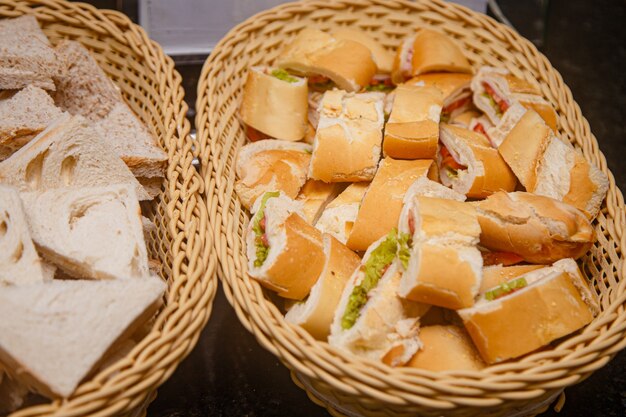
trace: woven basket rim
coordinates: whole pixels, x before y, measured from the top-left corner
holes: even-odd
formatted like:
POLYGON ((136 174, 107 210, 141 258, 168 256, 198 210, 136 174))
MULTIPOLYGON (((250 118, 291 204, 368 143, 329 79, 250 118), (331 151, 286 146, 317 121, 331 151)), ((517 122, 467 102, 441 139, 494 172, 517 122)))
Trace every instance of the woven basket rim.
MULTIPOLYGON (((198 85, 196 124, 199 135, 211 148, 202 153, 205 179, 208 185, 207 198, 219 200, 222 205, 210 222, 216 236, 215 240, 220 266, 218 273, 226 295, 243 325, 253 333, 262 346, 280 358, 291 370, 302 373, 308 377, 323 379, 337 388, 357 374, 363 382, 378 372, 395 377, 388 385, 403 391, 405 382, 419 381, 426 386, 437 385, 437 390, 448 391, 450 395, 468 398, 482 395, 486 398, 496 393, 502 398, 508 393, 526 390, 528 398, 538 397, 544 389, 563 388, 579 381, 604 364, 625 346, 626 322, 617 323, 618 318, 626 319, 626 284, 623 279, 626 268, 622 258, 616 272, 622 279, 613 290, 619 294, 582 333, 565 338, 550 350, 531 354, 518 361, 490 366, 480 371, 457 371, 437 372, 405 368, 390 368, 382 364, 349 355, 314 339, 302 328, 286 323, 278 308, 270 302, 260 285, 247 277, 239 277, 241 263, 232 261, 232 240, 239 237, 227 235, 225 219, 229 202, 239 209, 239 201, 226 201, 226 190, 217 188, 215 165, 212 172, 205 162, 222 141, 220 126, 215 123, 216 114, 209 109, 209 90, 214 87, 216 73, 229 65, 222 61, 238 45, 235 39, 238 34, 250 27, 273 24, 277 27, 293 13, 308 11, 307 7, 341 9, 355 5, 387 7, 418 12, 420 7, 426 7, 449 19, 462 19, 497 29, 503 40, 517 42, 525 53, 539 60, 548 75, 554 79, 569 106, 568 112, 577 118, 567 117, 567 123, 580 125, 587 134, 585 138, 575 137, 575 144, 608 176, 611 185, 605 205, 608 217, 615 227, 616 242, 622 248, 626 248, 626 237, 623 232, 625 212, 622 193, 619 189, 594 136, 589 130, 589 125, 560 75, 534 45, 506 26, 457 4, 450 4, 437 0, 426 0, 414 3, 403 0, 346 0, 334 1, 307 0, 299 2, 288 3, 260 12, 235 27, 220 40, 203 66, 198 85), (501 384, 500 388, 481 394, 471 389, 460 395, 461 387, 475 387, 483 381, 501 384), (346 368, 345 380, 338 381, 328 372, 337 367, 346 368), (516 371, 516 364, 523 363, 541 363, 532 369, 522 366, 516 371), (555 350, 568 350, 568 356, 554 356, 555 350), (518 377, 513 385, 511 377, 511 371, 518 377), (565 363, 571 364, 566 373, 562 368, 565 363), (594 334, 594 339, 588 343, 584 339, 594 334), (241 300, 244 293, 253 299, 241 300), (603 335, 598 335, 603 328, 608 329, 603 335), (320 347, 321 353, 310 346, 320 347), (356 364, 358 369, 351 369, 352 364, 356 364), (552 370, 553 376, 545 377, 552 370), (312 364, 314 369, 305 369, 312 364)), ((356 387, 356 391, 363 392, 365 387, 356 387)))
POLYGON ((181 75, 175 70, 173 60, 165 54, 158 43, 150 39, 144 30, 125 15, 115 10, 98 9, 90 4, 63 0, 0 0, 0 17, 7 18, 28 14, 36 16, 42 25, 71 23, 82 30, 98 33, 99 37, 118 40, 131 49, 133 58, 142 61, 152 74, 170 89, 158 90, 158 98, 163 104, 163 112, 159 114, 165 124, 166 119, 170 121, 163 138, 169 158, 166 176, 166 190, 154 200, 154 205, 163 198, 168 202, 167 209, 170 220, 163 224, 163 233, 172 237, 172 246, 169 250, 177 253, 171 276, 165 276, 168 289, 151 331, 124 357, 82 382, 70 398, 17 410, 12 416, 73 415, 116 415, 129 414, 145 408, 155 397, 155 390, 168 378, 196 344, 201 332, 210 316, 217 287, 217 256, 212 250, 211 236, 207 231, 208 213, 202 194, 205 188, 203 180, 191 162, 198 152, 191 149, 190 124, 186 117, 188 107, 185 102, 181 75), (203 290, 193 291, 199 285, 203 290))

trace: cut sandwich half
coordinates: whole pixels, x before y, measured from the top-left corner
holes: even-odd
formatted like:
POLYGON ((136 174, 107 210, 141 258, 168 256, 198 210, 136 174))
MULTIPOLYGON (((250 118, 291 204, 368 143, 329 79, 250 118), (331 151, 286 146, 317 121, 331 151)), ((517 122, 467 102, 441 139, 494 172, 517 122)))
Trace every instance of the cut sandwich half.
POLYGON ((156 312, 166 285, 158 277, 136 280, 93 281, 71 280, 54 280, 50 282, 16 287, 0 287, 0 319, 2 330, 0 334, 0 358, 17 380, 32 387, 41 394, 50 398, 67 398, 73 393, 78 385, 90 372, 115 342, 128 336, 156 312))
POLYGON ((47 37, 41 29, 34 15, 30 14, 11 19, 0 19, 0 37, 3 46, 0 50, 0 90, 6 90, 21 89, 31 85, 50 91, 55 91, 55 81, 63 74, 63 67, 59 61, 47 37))
POLYGON ((246 235, 248 266, 248 274, 263 286, 276 292, 281 296, 288 299, 301 300, 307 296, 322 272, 325 262, 321 233, 303 219, 301 204, 276 191, 267 193, 257 200, 252 210, 253 216, 249 223, 246 235))
POLYGON ((127 185, 120 184, 111 186, 55 189, 42 192, 22 193, 34 242, 45 257, 61 268, 67 273, 77 278, 106 279, 121 279, 144 278, 149 275, 146 249, 139 205, 134 190, 127 185))
POLYGON ((128 168, 84 118, 64 113, 62 116, 8 159, 0 163, 0 181, 14 186, 22 191, 40 191, 54 188, 69 187, 102 186, 112 184, 130 184, 135 190, 140 201, 152 199, 137 181, 128 168))
POLYGON ((392 70, 394 57, 394 53, 387 50, 376 40, 363 31, 351 29, 346 27, 341 27, 332 32, 333 37, 338 40, 350 40, 361 44, 368 48, 371 51, 372 57, 377 67, 377 75, 386 74, 390 74, 392 70))
POLYGON ((458 312, 483 359, 490 365, 527 354, 559 338, 567 335, 587 325, 599 313, 600 308, 596 294, 592 291, 573 259, 562 259, 550 266, 529 272, 489 290, 479 299, 473 308, 464 309, 458 312))
POLYGON ((250 209, 258 198, 266 192, 273 191, 282 191, 288 198, 296 198, 300 190, 306 182, 311 156, 312 147, 308 144, 277 140, 262 140, 243 146, 239 151, 236 162, 236 172, 238 179, 235 184, 235 189, 244 207, 250 209))
POLYGON ((0 184, 0 285, 16 285, 40 282, 51 278, 45 275, 42 269, 41 261, 33 244, 21 199, 17 190, 0 184))
POLYGON ((441 121, 447 123, 461 114, 473 109, 472 96, 470 85, 472 78, 471 74, 465 73, 452 73, 442 72, 440 73, 432 73, 419 75, 409 80, 406 84, 420 85, 428 87, 435 87, 441 91, 443 100, 441 114, 441 121))
POLYGON ((61 116, 61 110, 56 107, 53 100, 46 91, 31 85, 24 89, 0 100, 0 161, 4 160, 42 131, 57 118, 61 116))
POLYGON ((334 317, 329 338, 329 344, 359 356, 378 361, 385 359, 387 363, 393 366, 404 365, 422 345, 418 337, 419 327, 418 318, 427 311, 429 306, 401 299, 397 294, 400 277, 398 269, 397 253, 402 243, 395 229, 372 244, 365 253, 360 266, 353 274, 345 288, 334 317))
POLYGON ((323 239, 325 262, 321 275, 311 290, 309 295, 304 301, 294 304, 285 316, 287 322, 299 325, 309 332, 312 336, 319 340, 326 340, 329 334, 334 314, 346 284, 360 263, 360 258, 343 244, 330 235, 324 234, 323 239))

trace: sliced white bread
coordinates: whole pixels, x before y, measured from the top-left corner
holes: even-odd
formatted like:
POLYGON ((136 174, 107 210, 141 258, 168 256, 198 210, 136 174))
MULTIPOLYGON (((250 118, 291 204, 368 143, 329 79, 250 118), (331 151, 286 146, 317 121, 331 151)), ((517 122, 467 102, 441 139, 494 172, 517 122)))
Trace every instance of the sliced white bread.
POLYGON ((0 185, 0 285, 15 285, 41 282, 45 280, 41 265, 40 259, 33 244, 29 230, 21 199, 17 191, 10 187, 0 185))
POLYGON ((147 200, 151 198, 137 181, 128 168, 83 117, 70 115, 65 113, 46 129, 6 160, 0 163, 0 181, 14 186, 23 191, 33 191, 64 187, 100 186, 118 183, 129 184, 134 187, 140 200, 147 200))
POLYGON ((13 89, 20 89, 32 85, 52 91, 56 90, 54 80, 63 73, 63 67, 60 63, 48 39, 41 29, 34 15, 25 15, 12 19, 4 19, 0 20, 0 74, 0 90, 13 89))
POLYGON ((42 254, 69 274, 78 278, 105 279, 120 279, 143 278, 149 276, 147 255, 139 206, 134 190, 128 185, 118 184, 110 186, 54 189, 43 192, 27 192, 22 194, 33 238, 42 254))
POLYGON ((79 43, 72 41, 63 41, 56 48, 60 58, 67 67, 67 75, 61 79, 56 97, 57 105, 72 114, 79 114, 94 122, 97 130, 105 140, 124 161, 136 177, 150 178, 163 176, 168 158, 166 153, 161 149, 153 135, 132 111, 117 88, 100 67, 90 52, 79 43))
POLYGON ((54 105, 54 101, 46 91, 31 85, 9 97, 0 100, 0 161, 6 159, 13 153, 42 131, 57 118, 61 116, 62 111, 54 105))
POLYGON ((139 280, 91 281, 75 280, 56 280, 46 283, 15 287, 0 287, 0 360, 17 380, 34 388, 40 393, 51 398, 70 396, 80 382, 93 368, 115 342, 130 335, 158 309, 166 284, 158 278, 152 277, 139 280))

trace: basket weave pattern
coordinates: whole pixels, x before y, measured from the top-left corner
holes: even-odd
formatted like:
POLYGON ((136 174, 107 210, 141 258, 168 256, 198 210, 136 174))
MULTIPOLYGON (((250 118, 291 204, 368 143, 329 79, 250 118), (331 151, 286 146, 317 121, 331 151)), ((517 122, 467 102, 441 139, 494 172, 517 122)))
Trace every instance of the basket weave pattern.
MULTIPOLYGON (((587 122, 560 75, 534 46, 509 28, 466 8, 437 0, 410 2, 402 0, 342 0, 338 1, 308 1, 286 4, 256 15, 231 30, 218 44, 205 64, 199 81, 196 123, 201 144, 202 175, 206 180, 210 222, 221 267, 218 274, 223 283, 226 295, 244 326, 253 333, 261 345, 279 358, 294 374, 294 380, 302 387, 304 382, 324 398, 323 403, 333 415, 340 415, 332 403, 346 406, 354 413, 372 415, 505 415, 517 412, 536 413, 546 409, 537 407, 560 392, 565 387, 579 382, 604 365, 626 344, 626 282, 624 278, 624 201, 587 122), (608 175, 610 183, 607 199, 595 223, 598 241, 582 261, 583 273, 593 281, 596 293, 601 297, 602 313, 585 329, 551 347, 513 362, 492 366, 478 372, 462 371, 440 373, 411 369, 398 369, 353 357, 315 340, 303 329, 286 323, 280 310, 271 300, 276 298, 246 275, 245 234, 248 217, 233 189, 235 178, 234 160, 238 150, 247 141, 237 115, 246 72, 252 65, 271 64, 283 47, 303 28, 312 27, 331 30, 342 26, 361 29, 369 33, 389 49, 395 50, 402 38, 420 27, 434 28, 456 39, 474 67, 489 65, 506 68, 518 77, 537 81, 543 94, 558 112, 558 135, 571 141, 585 156, 608 175)), ((308 390, 309 396, 319 403, 318 395, 308 390)))
POLYGON ((147 243, 149 256, 160 260, 162 267, 161 275, 168 283, 164 304, 147 336, 125 357, 81 385, 70 399, 19 410, 14 417, 39 416, 83 416, 126 415, 141 413, 155 396, 155 391, 173 372, 178 364, 191 351, 210 315, 217 284, 215 276, 217 260, 207 233, 207 208, 200 194, 204 191, 204 182, 191 163, 197 151, 192 150, 189 121, 185 117, 187 108, 179 74, 175 71, 173 61, 163 53, 160 47, 149 39, 144 31, 120 12, 96 9, 90 5, 57 0, 17 1, 0 1, 0 18, 17 17, 24 14, 34 14, 53 45, 65 38, 78 41, 91 51, 102 68, 120 89, 131 108, 150 129, 168 155, 168 166, 161 193, 150 205, 142 207, 145 215, 153 220, 157 228, 147 243))

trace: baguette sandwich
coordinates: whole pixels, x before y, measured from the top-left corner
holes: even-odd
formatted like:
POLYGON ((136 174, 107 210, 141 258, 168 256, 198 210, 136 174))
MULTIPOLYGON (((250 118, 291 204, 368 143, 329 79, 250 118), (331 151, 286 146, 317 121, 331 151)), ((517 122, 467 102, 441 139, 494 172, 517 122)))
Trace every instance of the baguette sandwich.
POLYGON ((315 226, 319 230, 324 233, 328 233, 345 245, 351 233, 359 211, 362 200, 370 184, 367 182, 351 183, 345 190, 326 206, 315 226))
POLYGON ((397 292, 400 277, 396 256, 400 246, 399 238, 395 229, 371 245, 366 252, 359 266, 349 280, 344 290, 333 320, 329 341, 330 345, 369 359, 380 361, 384 359, 389 364, 393 366, 401 365, 407 362, 421 346, 418 336, 418 319, 427 311, 428 306, 399 298, 397 292))
POLYGON ((386 235, 389 231, 397 226, 404 196, 409 188, 418 178, 428 176, 434 164, 432 160, 397 160, 387 157, 380 162, 377 172, 363 199, 355 222, 346 244, 351 250, 364 251, 375 241, 386 235))
POLYGON ((586 160, 580 151, 575 149, 570 143, 557 138, 539 115, 532 110, 527 110, 506 136, 499 148, 499 152, 528 192, 551 197, 572 205, 585 212, 590 219, 595 218, 606 195, 609 184, 607 176, 592 163, 586 160))
POLYGON ((458 311, 483 360, 490 365, 527 354, 559 338, 567 335, 588 324, 600 310, 596 294, 590 288, 573 259, 562 259, 552 265, 526 273, 513 280, 493 288, 480 297, 474 307, 458 311))
POLYGON ((443 104, 441 91, 433 87, 425 87, 403 84, 396 88, 391 112, 388 121, 385 126, 383 148, 384 155, 394 158, 403 159, 434 159, 436 155, 439 132, 438 128, 441 110, 443 104))
POLYGON ((305 28, 284 49, 276 59, 277 66, 308 77, 309 85, 314 89, 328 89, 336 86, 343 90, 356 92, 368 84, 378 70, 371 51, 361 43, 353 40, 336 38, 329 34, 315 28, 305 28))
POLYGON ((398 49, 394 61, 392 76, 394 82, 398 84, 414 76, 434 72, 473 73, 472 68, 459 46, 449 37, 441 33, 428 29, 421 29, 414 35, 406 38, 398 49))
POLYGON ((340 242, 330 235, 323 234, 323 246, 325 261, 322 272, 315 284, 311 289, 309 296, 303 301, 292 306, 285 316, 287 322, 299 325, 309 332, 312 336, 319 340, 326 340, 329 334, 334 314, 346 284, 360 263, 360 258, 340 242))
POLYGON ((584 213, 570 205, 548 197, 522 192, 505 193, 498 192, 481 201, 475 203, 481 228, 480 244, 486 248, 497 251, 511 252, 520 256, 527 262, 545 264, 564 258, 579 258, 587 252, 595 240, 595 232, 584 213))
POLYGON ((441 124, 440 129, 440 136, 441 144, 437 162, 439 166, 440 177, 442 184, 451 187, 458 192, 474 198, 483 198, 493 193, 501 190, 508 191, 513 191, 517 185, 517 181, 513 173, 496 149, 492 148, 487 138, 479 133, 453 125, 441 124))
POLYGON ((242 120, 245 124, 248 138, 253 141, 261 139, 273 138, 291 141, 301 140, 306 135, 308 106, 308 93, 307 80, 290 74, 283 69, 273 68, 265 66, 257 66, 249 69, 246 83, 244 87, 242 103, 240 112, 242 120))
POLYGON ((473 107, 470 85, 472 78, 471 74, 463 73, 451 73, 444 72, 440 73, 432 73, 419 75, 409 80, 406 84, 421 85, 428 87, 434 87, 438 89, 442 92, 443 100, 441 114, 441 121, 447 123, 461 114, 471 110, 473 107))
POLYGON ((244 207, 250 209, 258 197, 269 191, 281 191, 291 198, 295 198, 306 181, 307 172, 311 158, 311 146, 307 144, 276 140, 263 140, 242 146, 239 151, 236 162, 236 172, 238 179, 235 184, 235 189, 244 207))
POLYGON ((346 182, 369 181, 373 179, 380 157, 384 122, 383 105, 384 93, 371 93, 353 94, 338 90, 325 92, 320 105, 320 118, 316 133, 309 173, 309 177, 327 182, 346 182))
POLYGON ((248 274, 267 288, 276 292, 281 296, 288 299, 301 300, 305 298, 323 271, 325 260, 321 233, 302 218, 301 211, 301 204, 290 199, 279 192, 268 192, 256 201, 252 211, 253 216, 249 223, 246 235, 248 266, 248 274))

